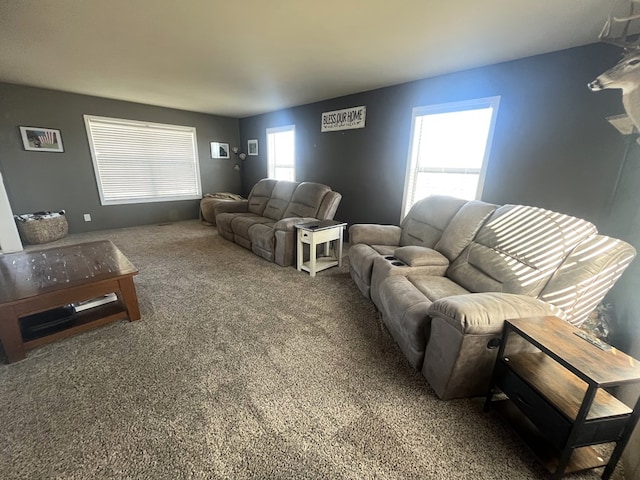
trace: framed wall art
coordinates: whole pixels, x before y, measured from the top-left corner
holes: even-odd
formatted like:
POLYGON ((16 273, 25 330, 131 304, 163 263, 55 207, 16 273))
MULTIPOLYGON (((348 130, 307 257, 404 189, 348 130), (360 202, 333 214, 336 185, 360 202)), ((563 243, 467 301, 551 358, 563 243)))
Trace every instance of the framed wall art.
POLYGON ((60 130, 47 128, 19 126, 24 149, 28 151, 53 152, 64 152, 60 130))
POLYGON ((230 158, 230 153, 229 144, 227 143, 214 142, 210 142, 211 152, 211 158, 230 158))
POLYGON ((252 140, 248 140, 248 155, 253 156, 257 156, 258 154, 258 142, 257 138, 252 140))

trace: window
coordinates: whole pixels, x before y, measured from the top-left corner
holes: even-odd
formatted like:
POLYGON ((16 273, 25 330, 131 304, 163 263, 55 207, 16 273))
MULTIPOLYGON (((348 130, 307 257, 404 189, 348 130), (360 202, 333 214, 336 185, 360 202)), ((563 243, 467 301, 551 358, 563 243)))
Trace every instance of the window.
POLYGON ((84 118, 93 161, 94 169, 102 205, 107 205, 193 199, 201 198, 201 188, 195 128, 142 122, 85 115, 84 118))
POLYGON ((413 113, 412 132, 404 193, 402 218, 415 202, 429 195, 439 194, 453 196, 470 200, 480 198, 482 192, 484 176, 499 102, 499 96, 468 101, 414 108, 413 113))
POLYGON ((268 163, 268 178, 279 180, 287 180, 294 181, 295 177, 295 125, 267 129, 268 163))

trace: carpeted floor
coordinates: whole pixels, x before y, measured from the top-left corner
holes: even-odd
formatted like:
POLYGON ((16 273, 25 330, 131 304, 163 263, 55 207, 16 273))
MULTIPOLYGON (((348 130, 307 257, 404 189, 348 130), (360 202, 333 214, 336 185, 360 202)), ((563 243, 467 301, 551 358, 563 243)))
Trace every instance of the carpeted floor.
MULTIPOLYGON (((536 479, 548 477, 519 439, 497 415, 482 413, 482 399, 440 401, 419 373, 412 370, 381 323, 372 304, 363 298, 351 280, 346 266, 326 270, 313 279, 296 269, 276 266, 219 237, 214 228, 193 221, 68 236, 58 244, 110 238, 141 272, 135 279, 143 320, 132 323, 121 321, 29 352, 25 360, 8 366, 0 348, 0 479, 96 479, 100 478, 163 479, 371 479, 536 479)), ((579 480, 600 478, 601 469, 568 477, 579 480)), ((619 466, 613 478, 624 478, 619 466)))

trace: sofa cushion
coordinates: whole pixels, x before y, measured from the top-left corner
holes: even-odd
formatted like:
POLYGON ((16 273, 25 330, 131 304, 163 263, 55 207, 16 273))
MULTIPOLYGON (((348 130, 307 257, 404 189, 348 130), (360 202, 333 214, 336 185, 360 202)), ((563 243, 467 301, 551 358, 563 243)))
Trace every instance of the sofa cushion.
POLYGON ((256 215, 251 213, 229 213, 225 212, 216 215, 216 223, 218 231, 222 236, 230 240, 233 240, 233 230, 231 224, 234 219, 245 216, 252 217, 256 217, 256 215))
POLYGON ((423 246, 433 248, 440 239, 443 232, 454 216, 467 201, 462 199, 444 196, 429 196, 417 202, 413 206, 401 224, 402 230, 400 241, 400 246, 413 245, 423 246))
POLYGON ((486 224, 481 227, 473 241, 453 263, 447 272, 447 276, 471 292, 500 292, 522 294, 536 297, 567 254, 582 240, 595 233, 595 227, 587 221, 535 207, 512 205, 506 205, 497 209, 486 224))
POLYGON ((394 252, 395 252, 396 248, 395 246, 383 245, 371 245, 370 247, 377 253, 380 255, 385 256, 393 256, 394 252))
POLYGON ((299 184, 295 190, 287 207, 282 218, 295 217, 316 217, 319 208, 325 195, 331 190, 328 186, 310 182, 304 182, 299 184))
POLYGON ((448 278, 440 276, 422 275, 410 275, 407 280, 431 302, 433 302, 443 298, 455 295, 463 295, 469 293, 468 291, 448 278))
POLYGON ((260 224, 265 224, 269 223, 273 226, 273 221, 264 217, 251 214, 235 215, 231 222, 231 228, 235 237, 240 237, 250 241, 249 230, 253 225, 260 224))
POLYGON ((272 192, 278 181, 271 179, 261 179, 252 189, 248 198, 248 211, 256 215, 262 215, 266 205, 271 198, 272 192))
POLYGON ((277 183, 272 192, 271 197, 267 203, 262 214, 263 216, 273 220, 280 220, 288 207, 294 192, 299 184, 295 182, 281 181, 277 183))
POLYGON ((449 262, 447 258, 440 253, 433 249, 419 246, 407 246, 396 248, 394 251, 393 256, 405 264, 413 267, 424 266, 448 266, 449 262))
POLYGON ((396 275, 408 277, 413 275, 436 276, 443 277, 448 267, 448 262, 446 258, 433 250, 422 247, 401 247, 404 248, 418 248, 428 250, 438 255, 440 259, 445 261, 439 265, 435 262, 427 263, 423 265, 409 265, 395 256, 379 256, 373 259, 373 267, 371 275, 369 296, 375 305, 379 307, 380 303, 379 289, 381 284, 387 277, 396 275))
POLYGON ((579 244, 564 261, 545 286, 539 297, 541 300, 557 306, 567 313, 567 321, 577 326, 581 325, 600 302, 634 258, 636 253, 635 248, 623 241, 602 235, 593 235, 579 244))
POLYGON ((349 227, 349 239, 352 245, 358 244, 381 245, 400 246, 401 227, 392 225, 362 224, 354 224, 349 227))
POLYGON ((440 239, 435 246, 434 249, 446 256, 450 261, 454 261, 460 254, 471 242, 480 228, 489 217, 496 210, 497 205, 487 203, 480 201, 470 201, 463 205, 444 230, 440 239))

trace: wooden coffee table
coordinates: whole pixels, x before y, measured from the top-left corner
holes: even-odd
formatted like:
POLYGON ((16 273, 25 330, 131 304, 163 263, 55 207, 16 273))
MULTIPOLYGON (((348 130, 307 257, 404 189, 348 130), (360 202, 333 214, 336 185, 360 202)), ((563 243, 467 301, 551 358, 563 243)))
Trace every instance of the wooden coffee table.
POLYGON ((133 277, 138 271, 111 241, 106 240, 32 251, 0 255, 0 338, 9 362, 14 362, 25 358, 26 350, 127 317, 130 321, 141 319, 133 277), (32 314, 91 299, 116 292, 117 301, 80 312, 68 328, 41 337, 28 340, 23 339, 20 328, 19 319, 32 314))

